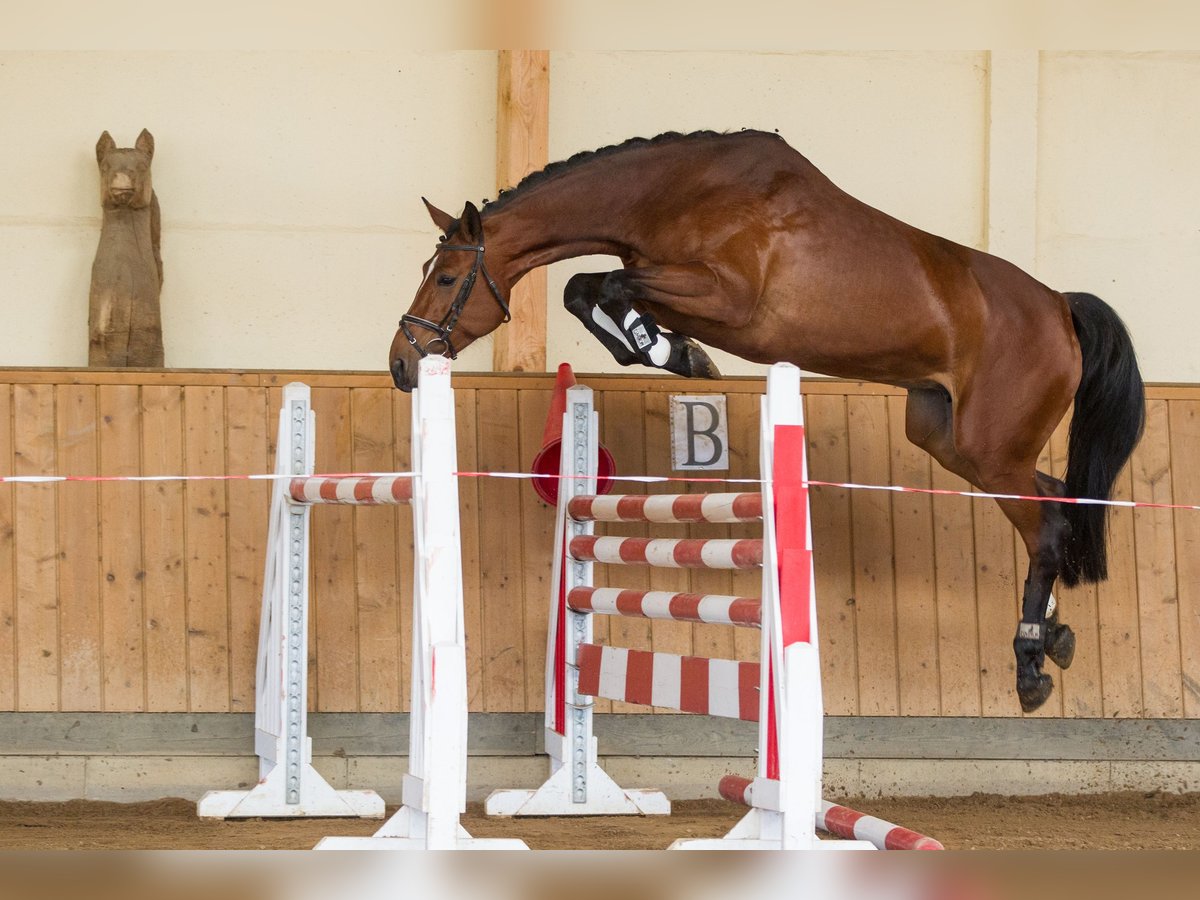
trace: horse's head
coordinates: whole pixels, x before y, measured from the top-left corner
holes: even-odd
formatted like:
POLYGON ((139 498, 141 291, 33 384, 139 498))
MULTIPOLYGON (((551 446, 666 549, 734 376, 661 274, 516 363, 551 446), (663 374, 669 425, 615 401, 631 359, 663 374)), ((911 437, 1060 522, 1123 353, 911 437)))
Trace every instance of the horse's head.
POLYGON ((498 284, 489 272, 485 260, 483 227, 479 210, 469 201, 458 220, 424 201, 434 223, 444 235, 434 254, 423 266, 423 279, 412 303, 402 318, 390 349, 389 366, 395 385, 408 392, 416 385, 418 359, 428 355, 444 355, 452 358, 478 338, 489 333, 510 318, 505 296, 508 285, 498 284))
POLYGON ((134 148, 117 148, 115 142, 106 130, 102 133, 96 146, 96 156, 100 171, 101 195, 102 206, 106 209, 124 208, 139 209, 147 207, 151 204, 152 188, 150 168, 154 150, 154 139, 148 131, 143 129, 138 137, 134 148))

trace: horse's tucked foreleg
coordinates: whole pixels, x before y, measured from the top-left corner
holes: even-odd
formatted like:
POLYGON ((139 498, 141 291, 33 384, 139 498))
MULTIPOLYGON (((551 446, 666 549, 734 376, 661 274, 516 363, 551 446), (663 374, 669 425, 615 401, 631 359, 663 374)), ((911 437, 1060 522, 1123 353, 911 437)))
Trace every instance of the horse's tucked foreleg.
POLYGON ((627 338, 616 325, 608 314, 599 308, 599 290, 606 273, 578 273, 569 280, 564 291, 564 307, 581 321, 587 330, 600 341, 620 365, 625 366, 636 364, 642 361, 627 338))

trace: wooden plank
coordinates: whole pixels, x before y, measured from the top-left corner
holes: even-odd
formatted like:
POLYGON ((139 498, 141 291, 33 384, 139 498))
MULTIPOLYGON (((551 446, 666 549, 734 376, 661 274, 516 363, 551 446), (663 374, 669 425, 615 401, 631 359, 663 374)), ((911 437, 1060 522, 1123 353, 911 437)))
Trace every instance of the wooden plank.
MULTIPOLYGON (((981 708, 979 646, 980 636, 975 591, 975 556, 973 534, 973 500, 951 496, 934 496, 933 501, 935 555, 937 560, 938 651, 942 715, 963 716, 979 716, 981 708)), ((935 463, 930 467, 934 489, 960 491, 973 489, 966 482, 935 463)))
MULTIPOLYGON (((189 708, 197 712, 225 712, 230 708, 226 514, 225 484, 218 481, 193 481, 186 484, 185 580, 188 603, 188 621, 187 625, 189 708)), ((218 387, 184 387, 184 431, 186 472, 193 475, 224 474, 224 441, 225 433, 223 389, 218 387)))
MULTIPOLYGON (((71 513, 58 518, 61 650, 61 710, 97 711, 104 708, 104 692, 102 688, 102 617, 100 596, 99 541, 99 491, 96 484, 83 482, 58 486, 59 499, 71 513)), ((58 442, 57 453, 60 472, 76 475, 96 475, 98 470, 97 389, 93 386, 62 385, 56 388, 56 402, 58 442)), ((136 535, 124 534, 122 540, 136 539, 136 535)))
MULTIPOLYGON (((311 707, 320 711, 349 712, 359 709, 359 629, 355 591, 355 553, 354 508, 349 506, 325 505, 310 511, 310 654, 309 686, 311 707)), ((342 388, 319 388, 312 391, 311 400, 315 415, 315 452, 317 472, 347 472, 353 468, 350 391, 342 388)))
MULTIPOLYGON (((17 708, 21 710, 55 710, 59 708, 60 667, 57 556, 57 485, 21 485, 15 492, 14 530, 15 552, 14 562, 17 641, 17 708)), ((57 474, 55 403, 55 389, 52 385, 26 384, 15 386, 13 400, 14 475, 57 474)))
MULTIPOLYGON (((143 547, 146 574, 144 584, 145 626, 146 708, 156 712, 188 710, 187 588, 184 567, 187 520, 185 490, 182 482, 151 482, 142 485, 143 547)), ((184 471, 183 420, 183 389, 177 386, 149 385, 141 388, 142 420, 141 451, 143 473, 150 475, 178 474, 184 471)))
MULTIPOLYGON (((548 161, 549 119, 549 52, 532 50, 499 50, 498 56, 497 101, 497 188, 513 187, 524 175, 544 167, 548 161)), ((546 367, 546 269, 538 267, 513 286, 509 299, 513 320, 494 333, 493 368, 497 371, 543 371, 546 367)))
MULTIPOLYGON (((359 709, 365 712, 399 709, 401 686, 397 664, 401 656, 400 632, 409 625, 401 622, 396 551, 397 518, 402 514, 411 518, 411 508, 407 507, 354 507, 356 596, 358 604, 360 677, 359 709)), ((393 469, 394 459, 391 389, 360 388, 351 392, 353 454, 352 465, 355 472, 385 472, 393 469)))
MULTIPOLYGON (((1062 714, 1071 717, 1097 717, 1103 715, 1102 675, 1100 664, 1100 631, 1097 590, 1095 585, 1079 585, 1074 588, 1066 588, 1059 582, 1053 591, 1060 610, 1060 620, 1070 625, 1076 636, 1076 652, 1071 668, 1059 674, 1058 683, 1062 689, 1062 714)), ((1070 416, 1067 415, 1052 436, 1049 447, 1049 469, 1042 469, 1061 479, 1065 475, 1070 416)), ((1047 663, 1047 671, 1059 672, 1053 663, 1047 663)))
MULTIPOLYGON (((414 561, 413 518, 411 507, 397 509, 395 524, 396 593, 398 600, 398 614, 399 632, 396 657, 394 664, 400 691, 396 709, 408 709, 411 687, 411 659, 413 623, 414 561)), ((392 390, 390 394, 392 409, 392 470, 400 472, 412 471, 411 446, 411 395, 397 390, 392 390)))
MULTIPOLYGON (((898 656, 899 713, 906 716, 938 714, 940 705, 938 670, 937 608, 932 497, 919 494, 896 494, 891 497, 892 506, 897 618, 896 625, 898 656)), ((887 399, 891 455, 890 484, 927 489, 931 486, 931 461, 928 455, 908 441, 905 434, 905 398, 896 397, 887 399)))
MULTIPOLYGON (((1020 715, 1021 710, 1015 695, 1015 661, 1012 642, 1020 616, 1020 592, 1023 588, 1023 573, 1019 586, 1014 554, 1014 528, 994 500, 972 499, 964 501, 970 504, 973 518, 976 573, 975 590, 977 609, 979 653, 979 676, 982 714, 986 716, 1020 715)), ((1025 555, 1022 544, 1023 563, 1025 555)))
MULTIPOLYGON (((1174 514, 1180 628, 1184 715, 1193 718, 1200 713, 1200 513, 1181 509, 1174 514)), ((1200 400, 1182 400, 1169 403, 1171 467, 1172 486, 1176 504, 1200 503, 1200 466, 1195 456, 1200 445, 1200 400)))
MULTIPOLYGON (((0 574, 0 627, 0 711, 11 711, 16 708, 17 680, 15 585, 15 526, 14 485, 0 483, 0 574)), ((13 413, 12 388, 6 384, 0 384, 0 475, 13 475, 13 413)))
MULTIPOLYGON (((810 494, 818 609, 822 682, 825 712, 830 715, 856 714, 859 710, 857 623, 853 576, 853 538, 850 491, 841 488, 817 487, 810 494)), ((850 481, 848 424, 845 397, 809 396, 805 400, 810 476, 813 480, 841 483, 850 481)))
MULTIPOLYGON (((232 481, 227 485, 230 631, 230 666, 231 682, 230 707, 232 711, 253 711, 255 702, 255 675, 262 588, 268 532, 271 484, 263 481, 232 481)), ((277 408, 269 410, 267 392, 263 387, 226 387, 226 470, 231 474, 267 473, 273 470, 274 456, 267 453, 277 425, 277 408)))
MULTIPOLYGON (((463 566, 464 610, 468 689, 468 706, 471 711, 482 711, 484 707, 484 628, 482 590, 480 580, 480 562, 481 558, 479 496, 480 478, 459 478, 458 482, 463 566)), ((475 390, 454 390, 457 438, 458 466, 461 471, 479 471, 478 450, 477 397, 475 390)), ((411 528, 409 534, 409 558, 412 559, 411 528)), ((406 622, 411 622, 411 603, 406 622)), ((407 448, 403 460, 410 459, 407 448)))
MULTIPOLYGON (((1111 508, 1109 520, 1109 579, 1097 585, 1100 653, 1105 716, 1112 718, 1139 718, 1143 715, 1141 638, 1138 620, 1138 570, 1134 526, 1134 510, 1123 508, 1111 508)), ((1114 498, 1130 501, 1133 497, 1133 468, 1131 464, 1123 470, 1115 485, 1114 498)))
MULTIPOLYGON (((102 580, 100 594, 103 610, 104 707, 111 711, 137 711, 146 709, 143 585, 145 573, 142 551, 141 489, 134 483, 105 482, 100 489, 100 540, 102 580)), ((140 389, 134 385, 103 385, 98 388, 100 474, 133 477, 141 472, 140 389)))
MULTIPOLYGON (((1135 535, 1139 551, 1138 570, 1138 614, 1141 638, 1144 714, 1148 717, 1177 717, 1183 714, 1182 676, 1180 650, 1179 609, 1175 562, 1175 543, 1173 515, 1169 510, 1139 508, 1134 513, 1135 535)), ((1173 497, 1170 464, 1169 415, 1166 401, 1152 400, 1147 403, 1145 436, 1132 460, 1134 499, 1141 502, 1170 503, 1173 497)))
MULTIPOLYGON (((541 710, 544 704, 547 633, 552 586, 552 562, 555 526, 555 509, 544 503, 534 490, 531 482, 521 482, 519 493, 523 544, 521 581, 523 585, 525 628, 524 642, 525 710, 541 710)), ((518 415, 519 461, 523 471, 529 471, 534 458, 541 448, 552 395, 552 391, 523 391, 518 394, 518 415)))
MULTIPOLYGON (((624 474, 648 474, 645 453, 646 436, 644 432, 647 423, 643 410, 643 395, 634 393, 616 392, 600 395, 596 398, 600 427, 600 442, 610 448, 622 448, 620 472, 624 474)), ((633 618, 598 616, 593 615, 593 622, 606 621, 610 645, 645 650, 651 649, 653 642, 653 627, 649 620, 633 618)), ((637 590, 650 590, 651 567, 605 566, 608 585, 637 590)), ((623 523, 619 529, 607 529, 606 533, 634 537, 648 537, 648 526, 638 523, 623 523)), ((613 700, 610 707, 612 713, 633 713, 646 711, 644 706, 613 700)), ((672 530, 675 536, 681 536, 683 530, 677 525, 672 530)), ((638 493, 640 485, 632 484, 628 488, 638 493)))
MULTIPOLYGON (((859 654, 866 664, 859 668, 860 713, 871 715, 896 715, 899 709, 892 521, 890 496, 886 492, 857 490, 850 494, 854 540, 854 593, 859 654)), ((848 400, 850 481, 861 484, 887 484, 889 479, 889 430, 886 399, 854 397, 848 400)))
MULTIPOLYGON (((480 549, 480 580, 482 591, 484 710, 500 712, 525 711, 525 649, 524 599, 521 595, 522 535, 512 524, 514 515, 519 515, 521 483, 513 479, 483 478, 479 486, 480 549)), ((483 472, 520 472, 521 464, 517 456, 518 409, 516 391, 480 391, 477 396, 478 448, 478 465, 483 472)))

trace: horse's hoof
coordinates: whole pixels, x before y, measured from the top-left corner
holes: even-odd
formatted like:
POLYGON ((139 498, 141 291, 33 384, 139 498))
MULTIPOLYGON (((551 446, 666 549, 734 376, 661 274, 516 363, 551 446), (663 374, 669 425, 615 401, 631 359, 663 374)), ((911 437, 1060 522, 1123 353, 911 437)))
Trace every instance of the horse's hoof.
POLYGON ((1027 713, 1035 711, 1045 703, 1053 691, 1053 681, 1050 676, 1038 673, 1035 678, 1030 680, 1018 679, 1017 690, 1022 710, 1027 713))
POLYGON ((1067 669, 1072 663, 1076 647, 1076 639, 1071 628, 1067 625, 1053 622, 1047 624, 1047 633, 1045 643, 1045 655, 1061 669, 1067 669))
POLYGON ((705 351, 695 342, 690 338, 686 340, 684 355, 684 365, 682 373, 686 377, 695 378, 716 379, 721 378, 721 373, 705 351))

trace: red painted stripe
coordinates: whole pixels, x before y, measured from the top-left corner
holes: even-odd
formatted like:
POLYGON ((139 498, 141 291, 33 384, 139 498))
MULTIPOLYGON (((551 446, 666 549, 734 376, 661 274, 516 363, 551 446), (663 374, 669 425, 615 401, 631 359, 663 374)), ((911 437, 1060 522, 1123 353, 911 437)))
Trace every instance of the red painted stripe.
POLYGON ((885 837, 885 850, 944 850, 943 845, 938 841, 897 825, 885 837))
POLYGON ((300 478, 293 478, 289 483, 289 494, 292 500, 300 502, 306 502, 305 493, 305 485, 308 479, 300 478))
POLYGON ((773 475, 776 534, 778 549, 782 641, 785 648, 796 642, 810 640, 808 579, 809 561, 806 552, 806 529, 807 491, 803 484, 804 427, 777 425, 775 429, 773 475))
POLYGON ((760 667, 758 663, 740 662, 738 669, 739 718, 744 721, 758 721, 760 708, 760 693, 759 689, 760 675, 760 667))
POLYGON ((392 497, 399 502, 410 502, 412 498, 412 482, 411 478, 395 478, 392 483, 391 490, 392 497))
POLYGON ((751 802, 748 795, 752 784, 751 780, 741 776, 729 774, 722 777, 719 782, 718 791, 722 797, 732 802, 750 806, 751 802))
POLYGON ((625 698, 627 702, 644 705, 651 705, 652 699, 654 656, 653 652, 630 650, 628 656, 626 676, 625 698))
POLYGON ((616 512, 619 519, 626 520, 645 520, 644 510, 648 497, 640 495, 625 495, 618 499, 616 505, 616 512))
POLYGON ((623 590, 617 595, 616 602, 616 608, 624 615, 630 617, 639 617, 643 615, 642 606, 642 601, 644 596, 644 592, 632 590, 623 590))
POLYGON ((705 595, 691 593, 677 593, 669 600, 668 610, 674 620, 699 622, 699 606, 705 595))
POLYGON ((761 601, 749 598, 737 598, 730 606, 729 612, 731 621, 750 626, 761 627, 761 601))
POLYGON ((850 840, 855 840, 854 825, 865 815, 850 808, 834 805, 824 815, 825 830, 831 834, 850 840))
POLYGON ((681 539, 674 546, 672 555, 675 562, 680 566, 693 568, 705 566, 702 557, 703 549, 708 542, 701 539, 681 539))
POLYGON ((619 557, 623 563, 646 564, 646 549, 651 539, 645 538, 623 538, 619 545, 619 557))
POLYGON ((602 655, 602 647, 594 644, 581 643, 578 647, 577 654, 577 662, 579 673, 578 692, 590 696, 598 696, 602 655))
POLYGON ((705 494, 684 494, 676 497, 672 504, 671 516, 678 522, 700 522, 704 521, 702 506, 705 494))
POLYGON ((752 568, 761 567, 763 556, 763 543, 761 539, 738 540, 734 545, 732 554, 733 562, 737 568, 752 568))
POLYGON ((596 589, 592 587, 577 587, 571 589, 567 596, 567 606, 575 610, 583 612, 589 612, 594 610, 593 597, 596 589))
POLYGON ((596 498, 592 495, 582 495, 571 498, 568 502, 567 513, 568 517, 577 521, 586 521, 591 520, 592 501, 596 498))
POLYGON ((746 493, 739 495, 734 501, 732 509, 737 518, 762 518, 762 493, 746 493))
POLYGON ((337 484, 335 480, 331 479, 321 479, 319 486, 318 496, 324 500, 333 501, 337 501, 337 484))
POLYGON ((364 477, 356 480, 353 486, 353 496, 356 501, 361 502, 375 502, 372 492, 375 484, 379 479, 375 477, 364 477))
POLYGON ((578 536, 570 539, 566 555, 573 559, 585 561, 595 559, 595 545, 598 539, 596 536, 578 536))
POLYGON ((709 706, 709 660, 705 658, 689 657, 684 656, 681 664, 680 711, 702 714, 708 714, 709 706))

